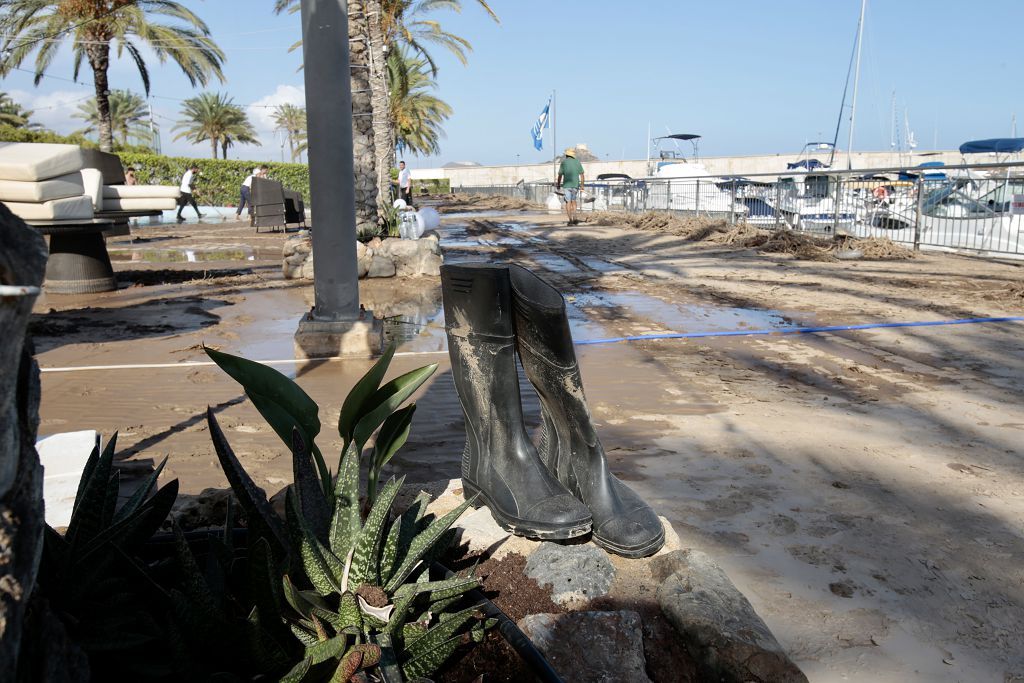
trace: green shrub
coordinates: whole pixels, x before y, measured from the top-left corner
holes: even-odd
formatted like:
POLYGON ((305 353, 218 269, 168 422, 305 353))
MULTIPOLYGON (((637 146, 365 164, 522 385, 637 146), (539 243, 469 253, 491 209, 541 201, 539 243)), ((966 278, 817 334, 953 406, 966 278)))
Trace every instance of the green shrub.
MULTIPOLYGON (((195 197, 200 204, 212 206, 237 206, 242 182, 261 162, 242 160, 199 159, 123 152, 119 155, 125 167, 135 167, 138 183, 144 184, 177 185, 184 173, 193 163, 199 167, 199 175, 195 187, 195 197)), ((309 200, 309 176, 308 165, 302 164, 268 162, 269 177, 282 183, 286 188, 301 192, 308 206, 309 200)))
POLYGON ((67 144, 79 145, 86 148, 97 148, 98 144, 78 134, 64 136, 49 130, 40 130, 14 127, 6 125, 0 125, 0 141, 9 142, 38 143, 67 144))

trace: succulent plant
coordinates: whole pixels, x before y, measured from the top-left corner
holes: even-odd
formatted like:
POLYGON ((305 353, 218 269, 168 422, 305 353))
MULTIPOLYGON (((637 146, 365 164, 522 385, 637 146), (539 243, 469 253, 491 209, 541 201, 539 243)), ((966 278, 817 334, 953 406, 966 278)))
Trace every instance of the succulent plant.
POLYGON ((252 361, 207 349, 214 361, 242 385, 256 407, 291 448, 295 481, 286 493, 286 520, 283 524, 230 449, 212 411, 207 411, 210 430, 219 459, 253 528, 257 526, 271 553, 287 555, 281 593, 293 612, 285 616, 290 631, 305 647, 302 657, 281 681, 348 680, 362 670, 378 669, 385 678, 396 666, 408 679, 429 675, 464 641, 481 639, 494 620, 485 620, 477 605, 465 605, 465 595, 480 584, 472 575, 431 581, 430 567, 449 547, 454 537, 451 526, 470 504, 469 500, 439 519, 426 513, 429 497, 422 493, 407 511, 393 518, 392 507, 405 478, 392 479, 379 488, 380 471, 407 440, 415 405, 400 407, 434 372, 436 365, 419 368, 381 385, 394 353, 393 345, 351 390, 342 407, 338 427, 344 446, 335 479, 313 440, 321 429, 316 405, 295 382, 275 370, 252 361), (359 501, 360 466, 364 453, 369 462, 366 506, 359 501), (374 447, 365 447, 376 432, 374 447))

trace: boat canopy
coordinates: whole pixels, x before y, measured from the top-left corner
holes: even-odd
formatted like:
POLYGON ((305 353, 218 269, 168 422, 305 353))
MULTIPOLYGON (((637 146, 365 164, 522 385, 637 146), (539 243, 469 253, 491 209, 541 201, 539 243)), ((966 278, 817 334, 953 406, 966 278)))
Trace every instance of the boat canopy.
POLYGON ((688 141, 698 139, 702 136, 695 134, 670 134, 654 139, 657 140, 668 139, 688 141))
POLYGON ((810 171, 819 168, 828 168, 828 166, 819 160, 813 158, 798 161, 794 163, 787 163, 787 169, 798 169, 802 168, 810 171))
POLYGON ((966 142, 959 147, 960 154, 975 153, 1015 153, 1024 151, 1024 138, 996 138, 966 142))

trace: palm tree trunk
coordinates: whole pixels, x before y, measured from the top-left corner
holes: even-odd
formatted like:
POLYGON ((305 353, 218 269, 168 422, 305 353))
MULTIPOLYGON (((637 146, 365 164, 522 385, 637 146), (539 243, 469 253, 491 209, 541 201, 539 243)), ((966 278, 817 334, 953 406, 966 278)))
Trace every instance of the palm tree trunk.
POLYGON ((349 14, 350 61, 353 116, 353 136, 357 233, 375 232, 381 223, 378 208, 378 196, 374 131, 373 123, 374 115, 370 90, 370 65, 369 30, 366 3, 375 0, 350 0, 348 4, 349 14))
POLYGON ((390 106, 390 95, 387 80, 386 60, 388 47, 385 42, 382 26, 382 7, 381 0, 367 0, 370 46, 371 77, 370 82, 372 100, 374 141, 376 156, 378 204, 384 207, 391 203, 390 187, 391 183, 390 170, 396 166, 395 157, 394 129, 390 106))
POLYGON ((99 117, 99 143, 101 151, 112 152, 113 148, 113 137, 109 96, 108 70, 109 66, 109 44, 96 41, 86 46, 86 53, 91 67, 94 73, 94 82, 97 110, 99 117))
POLYGON ((218 146, 219 140, 215 137, 211 137, 212 157, 215 161, 218 157, 218 146))

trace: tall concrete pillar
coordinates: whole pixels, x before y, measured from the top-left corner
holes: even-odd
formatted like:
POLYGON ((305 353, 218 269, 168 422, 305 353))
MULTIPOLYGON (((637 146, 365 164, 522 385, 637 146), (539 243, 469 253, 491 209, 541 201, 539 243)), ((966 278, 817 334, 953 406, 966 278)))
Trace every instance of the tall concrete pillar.
POLYGON ((300 323, 295 338, 296 353, 301 357, 317 358, 351 354, 362 355, 379 352, 381 344, 380 324, 374 321, 371 313, 360 310, 356 248, 356 223, 352 101, 350 74, 348 12, 348 0, 302 0, 301 5, 310 179, 315 306, 300 323))

